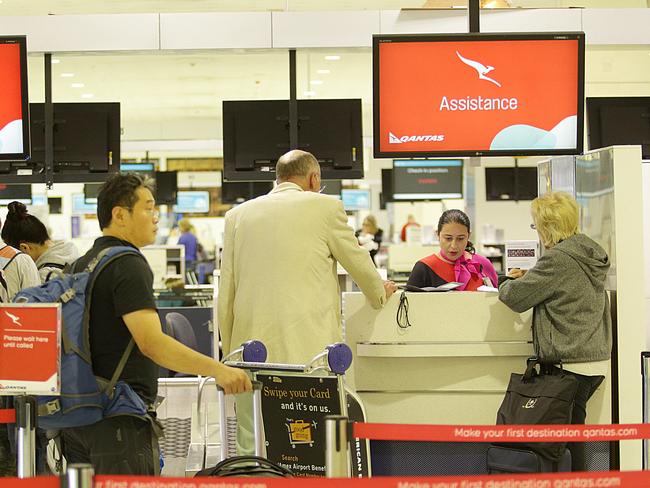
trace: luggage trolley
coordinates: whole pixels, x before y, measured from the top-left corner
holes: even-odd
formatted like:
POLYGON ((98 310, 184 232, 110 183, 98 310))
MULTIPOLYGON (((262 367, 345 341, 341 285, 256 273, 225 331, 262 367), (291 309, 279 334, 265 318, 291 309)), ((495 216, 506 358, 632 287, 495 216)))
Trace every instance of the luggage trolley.
MULTIPOLYGON (((328 346, 307 364, 293 364, 267 363, 263 361, 251 361, 243 355, 240 359, 223 358, 225 364, 250 370, 254 384, 253 401, 253 425, 255 444, 255 454, 291 470, 297 475, 325 476, 325 417, 332 415, 348 415, 348 406, 357 420, 364 420, 365 415, 359 400, 354 393, 346 390, 342 376, 352 363, 352 353, 345 343, 336 343, 328 346)), ((218 388, 219 413, 221 425, 220 431, 221 461, 236 455, 234 437, 236 429, 223 427, 233 425, 233 418, 226 414, 232 412, 230 405, 234 400, 225 396, 222 389, 218 388)), ((354 476, 370 476, 369 450, 367 441, 351 439, 351 463, 354 476)))

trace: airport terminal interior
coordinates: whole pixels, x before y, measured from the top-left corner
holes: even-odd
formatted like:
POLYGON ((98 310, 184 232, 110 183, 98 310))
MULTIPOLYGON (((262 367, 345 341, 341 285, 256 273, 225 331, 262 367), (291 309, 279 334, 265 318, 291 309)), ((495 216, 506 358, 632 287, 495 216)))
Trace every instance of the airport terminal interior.
MULTIPOLYGON (((162 324, 177 340, 206 355, 220 359, 216 308, 227 211, 273 190, 275 161, 286 151, 297 148, 312 152, 321 165, 323 193, 340 200, 360 246, 368 251, 381 277, 405 286, 416 262, 440 251, 438 220, 445 210, 460 209, 471 219, 471 243, 501 277, 514 268, 530 269, 544 253, 531 213, 531 201, 547 192, 567 191, 579 204, 579 229, 606 250, 611 264, 604 284, 611 304, 613 347, 607 371, 587 407, 587 424, 637 424, 647 420, 640 357, 649 347, 650 262, 646 259, 650 235, 650 13, 650 0, 481 0, 473 14, 467 0, 60 0, 0 0, 0 37, 25 36, 23 119, 30 143, 15 151, 23 158, 0 157, 0 220, 6 223, 8 203, 19 200, 46 225, 52 239, 72 242, 83 255, 101 234, 96 214, 98 189, 112 173, 132 171, 154 179, 159 221, 156 242, 142 250, 154 273, 155 298, 162 324), (188 251, 182 237, 187 231, 196 235, 199 247, 188 251)), ((335 391, 333 403, 313 401, 314 409, 344 414, 361 421, 390 424, 493 425, 512 372, 524 372, 526 358, 533 355, 531 311, 515 312, 499 301, 497 283, 486 282, 483 291, 436 293, 396 292, 379 312, 371 307, 345 269, 338 265, 343 335, 352 363, 339 374, 319 356, 312 365, 286 372, 288 385, 312 373, 335 391)), ((187 477, 235 452, 234 405, 211 388, 199 393, 201 379, 160 368, 158 417, 165 428, 163 476, 187 477)), ((438 475, 483 475, 489 443, 372 440, 357 443, 349 467, 351 476, 438 475)), ((322 421, 282 411, 280 424, 266 428, 267 456, 314 477, 325 475, 322 421)), ((587 443, 587 471, 640 470, 643 464, 642 440, 587 443)), ((257 371, 265 389, 273 387, 273 368, 257 371)))

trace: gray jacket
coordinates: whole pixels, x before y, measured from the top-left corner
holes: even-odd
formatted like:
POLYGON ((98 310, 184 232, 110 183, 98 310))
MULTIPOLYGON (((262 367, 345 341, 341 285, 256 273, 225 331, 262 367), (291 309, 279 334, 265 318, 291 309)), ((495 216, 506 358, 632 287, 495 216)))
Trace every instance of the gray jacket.
POLYGON ((549 361, 578 362, 609 360, 612 346, 611 323, 608 295, 604 287, 605 278, 610 265, 606 252, 593 240, 581 233, 570 237, 545 252, 533 268, 520 278, 507 280, 499 287, 499 299, 514 311, 522 312, 534 306, 533 321, 533 343, 538 356, 549 361))
POLYGON ((46 282, 53 276, 57 276, 64 266, 73 262, 80 256, 76 247, 72 242, 62 241, 53 241, 52 246, 45 251, 36 261, 35 263, 39 273, 42 283, 46 282))

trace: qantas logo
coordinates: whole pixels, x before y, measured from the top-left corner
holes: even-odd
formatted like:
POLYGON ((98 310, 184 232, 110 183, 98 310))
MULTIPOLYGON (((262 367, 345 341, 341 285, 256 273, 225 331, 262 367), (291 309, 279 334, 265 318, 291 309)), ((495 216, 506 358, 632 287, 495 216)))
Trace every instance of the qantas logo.
POLYGON ((399 144, 409 142, 439 142, 444 141, 444 134, 414 135, 406 135, 399 137, 395 135, 391 132, 389 132, 389 144, 399 144))
POLYGON ((23 327, 22 326, 22 324, 20 322, 20 318, 6 311, 3 313, 8 316, 15 325, 23 327))
POLYGON ((457 56, 462 62, 476 70, 479 78, 490 82, 494 84, 499 87, 502 85, 497 81, 485 75, 496 68, 492 66, 486 66, 479 62, 463 57, 457 50, 456 52, 457 56))

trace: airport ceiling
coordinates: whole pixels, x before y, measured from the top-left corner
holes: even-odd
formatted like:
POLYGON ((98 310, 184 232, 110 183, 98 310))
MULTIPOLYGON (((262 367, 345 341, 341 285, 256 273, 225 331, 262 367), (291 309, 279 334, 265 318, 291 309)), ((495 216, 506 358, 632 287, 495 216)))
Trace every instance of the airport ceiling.
MULTIPOLYGON (((288 98, 288 53, 284 50, 234 50, 173 52, 69 53, 54 56, 59 62, 53 66, 53 98, 55 102, 92 101, 120 101, 122 109, 123 140, 157 140, 221 139, 221 104, 222 100, 275 99, 288 98)), ((155 13, 170 12, 347 10, 421 8, 447 8, 468 4, 465 0, 175 0, 0 0, 0 15, 47 15, 111 13, 155 13)), ((364 110, 364 135, 370 136, 372 131, 372 88, 371 57, 370 48, 333 49, 300 49, 297 54, 297 98, 362 98, 364 110), (339 60, 328 60, 327 56, 339 56, 339 60)), ((486 4, 536 8, 581 7, 604 8, 646 8, 649 0, 481 0, 486 4)), ((598 64, 596 77, 603 87, 613 85, 626 67, 619 65, 621 55, 604 50, 598 53, 603 62, 598 64)), ((31 101, 43 101, 43 54, 29 56, 29 95, 31 101)), ((631 66, 647 65, 648 50, 631 49, 631 66)), ((647 87, 650 74, 644 71, 637 79, 647 87)))

